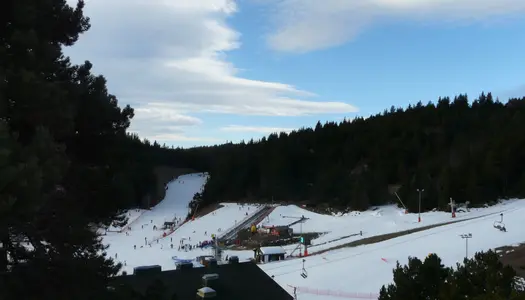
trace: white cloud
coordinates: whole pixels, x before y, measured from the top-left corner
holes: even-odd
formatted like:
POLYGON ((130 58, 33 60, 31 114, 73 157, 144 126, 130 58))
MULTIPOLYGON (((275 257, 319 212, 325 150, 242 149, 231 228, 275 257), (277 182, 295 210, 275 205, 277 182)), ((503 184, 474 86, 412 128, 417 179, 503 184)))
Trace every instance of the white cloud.
POLYGON ((345 113, 357 111, 355 107, 341 102, 323 102, 303 101, 301 97, 315 96, 288 84, 251 80, 239 77, 237 68, 227 61, 225 53, 240 47, 240 34, 228 26, 225 21, 237 11, 234 0, 91 0, 86 3, 85 14, 91 18, 92 29, 81 37, 77 45, 65 52, 77 61, 88 59, 94 63, 94 71, 107 76, 109 89, 124 103, 128 103, 136 108, 136 119, 132 123, 132 129, 151 138, 162 133, 170 135, 161 137, 181 139, 184 134, 179 133, 175 136, 163 131, 169 129, 184 132, 185 126, 198 126, 201 122, 190 115, 195 112, 205 112, 239 114, 290 116, 324 113, 345 113))
POLYGON ((166 122, 174 126, 193 126, 202 124, 202 120, 191 116, 180 114, 171 110, 167 110, 154 107, 141 107, 135 110, 136 115, 138 116, 134 119, 140 121, 144 120, 152 122, 166 122))
MULTIPOLYGON (((279 99, 262 99, 257 103, 242 100, 246 96, 240 97, 235 103, 236 96, 233 91, 226 93, 231 95, 231 99, 226 102, 219 103, 211 102, 201 106, 198 108, 198 112, 218 113, 224 113, 250 115, 269 116, 299 116, 310 115, 314 113, 333 113, 358 112, 357 108, 345 103, 337 102, 321 102, 305 101, 285 98, 279 99)), ((196 103, 170 102, 149 102, 148 107, 157 110, 167 111, 190 112, 194 111, 196 103)))
POLYGON ((274 133, 286 132, 290 132, 296 129, 297 128, 290 128, 268 127, 248 126, 240 125, 229 125, 221 128, 222 131, 237 132, 246 132, 263 133, 267 134, 274 133))
POLYGON ((226 141, 224 139, 205 137, 189 136, 181 134, 169 134, 168 133, 164 134, 152 135, 152 139, 159 141, 192 142, 218 143, 222 143, 226 141))
POLYGON ((186 128, 194 127, 202 124, 203 121, 195 117, 178 113, 172 110, 162 109, 154 107, 140 107, 135 110, 136 116, 133 120, 133 131, 143 137, 154 140, 159 140, 168 141, 165 137, 172 137, 174 141, 186 141, 184 133, 186 128))
POLYGON ((266 0, 271 9, 270 14, 276 29, 268 38, 269 46, 276 50, 288 52, 306 52, 340 45, 352 39, 367 26, 386 19, 395 18, 411 19, 428 22, 459 21, 475 22, 482 21, 490 21, 497 16, 506 16, 512 14, 522 14, 525 10, 525 1, 521 0, 342 0, 279 0, 266 0))

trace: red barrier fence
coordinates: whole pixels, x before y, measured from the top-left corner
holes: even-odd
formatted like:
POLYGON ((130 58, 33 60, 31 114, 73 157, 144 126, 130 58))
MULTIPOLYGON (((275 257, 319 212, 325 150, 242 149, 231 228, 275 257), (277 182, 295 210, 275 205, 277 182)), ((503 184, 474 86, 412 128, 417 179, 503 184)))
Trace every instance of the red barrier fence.
MULTIPOLYGON (((327 289, 323 289, 304 287, 295 287, 297 293, 304 293, 317 295, 322 296, 327 296, 343 298, 352 299, 378 299, 380 294, 376 293, 360 293, 354 292, 336 291, 327 289)), ((293 289, 294 287, 289 285, 289 287, 293 289)))

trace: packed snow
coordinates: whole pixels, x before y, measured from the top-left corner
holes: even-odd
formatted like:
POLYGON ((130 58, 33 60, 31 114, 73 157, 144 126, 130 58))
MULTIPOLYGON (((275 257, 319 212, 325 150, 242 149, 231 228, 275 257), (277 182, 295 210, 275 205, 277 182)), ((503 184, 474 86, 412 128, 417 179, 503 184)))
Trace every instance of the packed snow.
POLYGON ((372 295, 371 299, 375 297, 382 285, 392 282, 392 270, 398 260, 402 264, 407 264, 409 256, 423 258, 432 253, 438 254, 442 259, 445 265, 454 266, 457 262, 461 262, 466 254, 466 241, 459 235, 471 233, 473 237, 468 240, 468 257, 472 256, 475 252, 484 251, 502 246, 519 243, 525 241, 525 234, 523 226, 523 216, 525 212, 525 201, 509 201, 492 208, 501 210, 504 215, 504 222, 508 231, 502 232, 493 228, 493 222, 499 219, 499 213, 475 219, 426 230, 374 244, 331 251, 323 254, 306 257, 304 267, 308 275, 306 279, 300 276, 303 267, 302 260, 298 259, 260 265, 264 271, 275 278, 278 283, 286 289, 291 292, 290 286, 301 287, 310 292, 300 296, 302 300, 321 299, 316 294, 315 289, 346 293, 361 293, 361 297, 365 295, 372 295))
MULTIPOLYGON (((352 212, 338 216, 317 214, 293 205, 276 207, 258 226, 278 226, 291 224, 304 216, 306 220, 292 226, 294 233, 318 232, 321 236, 313 240, 309 251, 311 255, 303 259, 294 258, 260 265, 262 269, 293 295, 293 287, 302 300, 331 299, 333 295, 346 298, 363 298, 376 299, 380 287, 392 281, 392 270, 397 262, 406 263, 409 256, 425 257, 430 253, 437 253, 446 265, 453 265, 465 256, 465 240, 458 235, 471 232, 473 237, 468 241, 469 256, 478 251, 525 242, 522 216, 525 212, 525 201, 509 200, 491 207, 473 209, 458 213, 455 219, 447 212, 427 212, 421 214, 422 223, 417 222, 418 214, 405 214, 403 210, 393 205, 379 207, 363 212, 352 212), (318 254, 314 253, 364 238, 459 220, 459 222, 417 232, 377 243, 350 248, 343 248, 318 254), (501 232, 493 227, 494 222, 500 220, 500 213, 503 213, 507 232, 501 232)), ((169 183, 165 199, 150 210, 128 210, 129 223, 122 228, 110 228, 103 237, 103 243, 110 245, 106 253, 124 265, 122 271, 132 273, 134 267, 146 265, 161 265, 163 270, 176 269, 175 261, 190 260, 198 267, 195 257, 212 254, 211 243, 212 235, 219 236, 255 213, 260 206, 222 203, 220 208, 203 216, 183 223, 188 211, 188 205, 194 194, 201 191, 207 179, 207 174, 190 174, 181 176, 169 183), (164 222, 175 222, 174 229, 162 229, 164 222)), ((226 250, 224 256, 238 256, 241 261, 253 258, 253 250, 240 251, 226 250)), ((283 246, 289 255, 297 245, 283 246)))
MULTIPOLYGON (((292 225, 293 233, 317 233, 321 233, 321 236, 312 240, 312 245, 309 249, 309 253, 314 253, 352 242, 363 238, 392 233, 455 221, 477 218, 489 214, 498 213, 501 209, 500 205, 484 208, 474 208, 457 210, 455 219, 451 217, 451 212, 438 211, 421 213, 421 222, 418 222, 418 213, 405 213, 405 210, 393 205, 387 205, 373 208, 364 212, 354 211, 338 216, 322 215, 301 208, 295 205, 279 206, 264 220, 259 225, 264 226, 280 226, 290 224, 302 217, 308 218, 302 222, 292 225)), ((297 244, 285 246, 287 250, 291 251, 297 247, 297 244)))
POLYGON ((127 223, 122 227, 118 227, 114 225, 113 224, 106 229, 100 231, 103 232, 107 231, 110 232, 123 232, 127 230, 137 220, 138 220, 141 215, 147 211, 148 210, 140 209, 132 209, 134 210, 129 210, 122 214, 120 215, 127 217, 127 223))
POLYGON ((178 259, 194 259, 198 256, 212 254, 212 250, 208 247, 210 243, 212 235, 218 235, 241 222, 257 210, 258 205, 241 205, 223 202, 222 207, 209 214, 189 222, 183 223, 188 213, 188 205, 193 198, 194 194, 201 191, 207 178, 206 174, 191 174, 178 177, 167 186, 165 199, 150 210, 138 211, 133 209, 128 212, 132 221, 121 230, 109 231, 103 237, 103 242, 110 246, 106 252, 117 261, 123 264, 122 272, 132 273, 134 267, 146 265, 160 265, 166 270, 175 268, 174 256, 178 259), (164 222, 172 222, 176 223, 175 230, 162 229, 164 222))

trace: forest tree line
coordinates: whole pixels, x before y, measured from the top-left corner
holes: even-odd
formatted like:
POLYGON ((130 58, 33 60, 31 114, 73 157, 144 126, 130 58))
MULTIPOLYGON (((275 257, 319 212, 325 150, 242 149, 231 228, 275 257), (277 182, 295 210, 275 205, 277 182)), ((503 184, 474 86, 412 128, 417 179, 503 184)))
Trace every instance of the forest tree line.
POLYGON ((511 99, 504 103, 494 99, 491 93, 482 93, 478 98, 471 101, 464 95, 440 98, 436 103, 410 105, 407 109, 393 107, 375 116, 322 124, 318 122, 314 128, 305 128, 289 133, 272 134, 262 140, 185 150, 200 160, 210 172, 211 178, 206 184, 202 198, 204 203, 214 203, 220 201, 269 201, 304 203, 342 208, 365 209, 370 206, 398 202, 398 195, 410 210, 418 210, 418 189, 422 190, 422 209, 446 209, 451 198, 459 204, 469 201, 471 205, 480 205, 504 198, 525 197, 525 174, 522 169, 525 164, 525 135, 520 131, 525 125, 525 98, 511 99))

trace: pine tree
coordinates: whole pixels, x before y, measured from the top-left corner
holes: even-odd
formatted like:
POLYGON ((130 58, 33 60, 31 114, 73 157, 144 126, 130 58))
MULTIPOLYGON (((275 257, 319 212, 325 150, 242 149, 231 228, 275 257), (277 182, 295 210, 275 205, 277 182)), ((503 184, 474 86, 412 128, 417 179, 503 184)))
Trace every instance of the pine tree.
POLYGON ((466 296, 470 299, 483 300, 523 299, 525 295, 524 291, 519 291, 516 286, 514 270, 509 266, 503 266, 495 252, 490 251, 485 253, 476 253, 473 259, 465 259, 463 265, 458 264, 456 269, 445 267, 437 255, 431 254, 422 262, 416 258, 409 258, 409 264, 403 267, 398 263, 393 272, 394 283, 381 287, 379 299, 401 300, 436 299, 463 300, 466 296))
POLYGON ((440 292, 444 284, 445 279, 450 275, 451 269, 446 267, 441 263, 441 259, 436 254, 431 254, 422 262, 417 258, 410 257, 408 265, 402 266, 398 263, 393 273, 394 284, 388 285, 387 287, 383 286, 381 290, 379 299, 400 299, 412 300, 421 299, 437 300, 440 299, 440 292))
POLYGON ((75 69, 62 54, 61 47, 72 45, 81 33, 89 28, 89 23, 82 13, 84 3, 79 1, 76 8, 72 8, 62 0, 41 1, 9 0, 3 6, 2 32, 0 37, 4 43, 0 53, 4 76, 0 99, 0 240, 8 260, 3 272, 5 286, 0 291, 0 299, 106 299, 109 277, 116 274, 120 266, 115 264, 103 254, 105 249, 96 233, 88 225, 91 220, 87 219, 78 200, 78 196, 82 191, 72 191, 66 183, 67 174, 72 161, 67 152, 64 144, 75 134, 75 79, 75 69))
POLYGON ((462 294, 473 296, 482 296, 488 294, 493 294, 504 298, 508 298, 516 290, 515 281, 516 272, 509 266, 504 266, 499 260, 498 254, 492 251, 476 253, 475 257, 464 261, 463 265, 458 265, 456 270, 450 279, 449 283, 455 292, 450 296, 457 297, 462 294))

